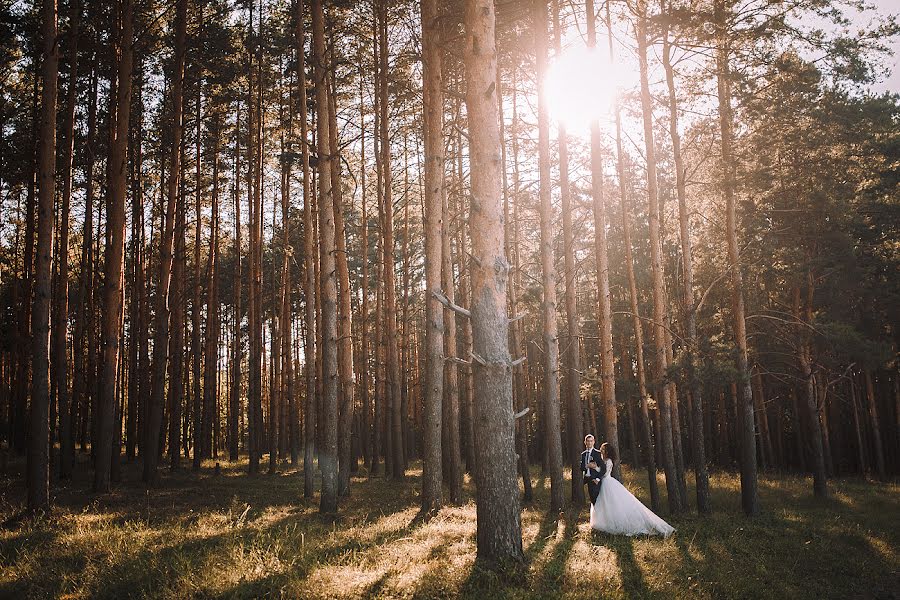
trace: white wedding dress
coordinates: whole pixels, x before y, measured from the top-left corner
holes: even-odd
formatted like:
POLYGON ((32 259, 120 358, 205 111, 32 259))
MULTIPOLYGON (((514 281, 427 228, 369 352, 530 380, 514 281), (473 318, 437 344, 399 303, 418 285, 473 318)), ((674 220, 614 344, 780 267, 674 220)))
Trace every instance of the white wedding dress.
POLYGON ((596 502, 590 508, 590 524, 592 528, 611 534, 638 535, 661 535, 666 538, 676 530, 645 506, 617 480, 611 476, 613 465, 611 459, 605 460, 606 470, 596 502))

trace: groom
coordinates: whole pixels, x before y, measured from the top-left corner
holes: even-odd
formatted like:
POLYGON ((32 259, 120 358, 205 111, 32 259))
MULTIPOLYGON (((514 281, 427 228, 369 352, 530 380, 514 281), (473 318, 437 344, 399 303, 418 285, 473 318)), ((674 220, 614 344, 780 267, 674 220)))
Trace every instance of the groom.
POLYGON ((587 434, 584 439, 585 449, 581 456, 581 468, 583 475, 583 480, 588 486, 591 503, 595 503, 599 494, 603 477, 605 473, 606 469, 605 463, 602 459, 599 451, 594 448, 595 442, 595 437, 591 434, 587 434))

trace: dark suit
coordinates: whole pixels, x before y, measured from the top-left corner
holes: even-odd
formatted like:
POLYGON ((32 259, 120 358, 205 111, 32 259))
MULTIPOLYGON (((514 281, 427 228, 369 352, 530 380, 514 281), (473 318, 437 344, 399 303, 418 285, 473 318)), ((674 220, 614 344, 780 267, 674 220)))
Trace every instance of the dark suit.
POLYGON ((583 451, 581 458, 581 468, 583 475, 583 481, 587 484, 592 505, 596 500, 600 491, 603 476, 605 475, 606 469, 605 463, 602 459, 599 450, 595 449, 583 451), (593 470, 587 466, 591 461, 595 462, 599 468, 593 470), (601 481, 595 482, 596 478, 601 481))

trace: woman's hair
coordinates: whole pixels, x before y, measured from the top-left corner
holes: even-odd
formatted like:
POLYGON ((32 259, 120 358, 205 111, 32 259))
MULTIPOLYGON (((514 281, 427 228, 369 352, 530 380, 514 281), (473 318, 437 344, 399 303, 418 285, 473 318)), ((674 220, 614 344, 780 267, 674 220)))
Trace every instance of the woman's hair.
POLYGON ((614 446, 608 442, 604 442, 600 447, 600 451, 603 452, 606 457, 611 460, 615 463, 618 459, 618 455, 616 450, 614 446))

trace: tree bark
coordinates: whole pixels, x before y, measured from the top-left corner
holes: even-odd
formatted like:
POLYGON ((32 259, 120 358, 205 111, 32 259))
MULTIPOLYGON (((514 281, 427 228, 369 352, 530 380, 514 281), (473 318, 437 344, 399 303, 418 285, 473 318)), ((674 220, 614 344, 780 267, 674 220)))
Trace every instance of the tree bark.
POLYGON ((740 437, 742 506, 747 516, 754 516, 759 513, 759 506, 752 392, 748 364, 748 353, 742 278, 737 237, 737 225, 735 199, 735 159, 732 152, 733 126, 731 103, 729 53, 727 42, 725 6, 724 0, 714 0, 714 17, 717 27, 716 68, 719 108, 721 159, 724 170, 723 187, 726 204, 726 232, 728 251, 728 260, 732 286, 732 311, 738 355, 737 368, 740 379, 740 395, 738 404, 740 437))
POLYGON ((471 313, 472 317, 474 386, 478 400, 475 404, 475 436, 481 453, 475 467, 477 531, 477 558, 490 565, 524 561, 522 541, 515 454, 513 450, 514 424, 512 409, 512 374, 508 343, 508 325, 506 291, 509 267, 503 249, 503 223, 500 188, 501 174, 496 88, 497 54, 495 44, 495 16, 493 0, 467 0, 465 6, 465 68, 467 85, 466 102, 469 121, 471 172, 471 195, 470 228, 473 244, 471 313))
POLYGON ((664 325, 667 321, 665 301, 666 296, 660 235, 660 224, 656 158, 653 127, 651 98, 649 89, 647 55, 647 33, 648 21, 646 0, 639 0, 636 32, 640 73, 641 95, 647 176, 649 227, 653 288, 655 387, 657 391, 658 416, 660 436, 657 441, 661 446, 663 467, 665 471, 669 510, 674 514, 684 510, 678 485, 673 443, 670 404, 673 400, 670 387, 666 381, 668 366, 666 347, 666 333, 664 325))
POLYGON ((540 191, 540 246, 543 298, 542 304, 543 324, 543 341, 545 364, 545 415, 545 441, 549 449, 548 463, 551 485, 550 511, 561 510, 565 504, 563 488, 562 461, 562 452, 560 436, 559 349, 557 320, 556 269, 554 262, 552 243, 552 218, 549 125, 549 119, 544 82, 547 69, 547 54, 548 20, 546 0, 534 0, 533 6, 534 32, 537 58, 539 151, 540 191))
POLYGON ((81 12, 80 1, 72 1, 70 8, 69 33, 69 77, 65 118, 65 144, 62 163, 63 173, 63 192, 58 239, 59 251, 57 265, 56 308, 54 331, 54 362, 59 420, 59 440, 60 448, 59 469, 60 479, 67 479, 71 477, 74 461, 73 425, 71 417, 70 396, 68 386, 67 327, 68 321, 69 236, 70 207, 73 183, 73 163, 75 136, 75 111, 77 100, 78 62, 78 43, 81 12))
POLYGON ((443 180, 444 170, 442 68, 440 29, 437 0, 421 0, 423 60, 424 127, 425 149, 425 195, 423 199, 425 216, 426 358, 424 389, 424 448, 421 510, 423 514, 432 514, 442 505, 442 403, 444 395, 444 361, 443 348, 444 318, 443 309, 434 295, 441 290, 443 219, 443 180))
POLYGON ((165 391, 169 338, 169 295, 173 258, 172 254, 174 242, 175 217, 181 173, 181 144, 183 129, 183 89, 185 50, 187 0, 177 0, 175 26, 175 64, 172 86, 172 143, 170 149, 170 170, 165 211, 165 223, 160 238, 159 274, 156 292, 155 333, 154 339, 153 376, 149 412, 149 425, 146 440, 147 450, 144 456, 143 481, 154 485, 157 480, 157 470, 165 391))
MULTIPOLYGON (((202 150, 201 146, 202 132, 202 68, 198 63, 197 67, 195 129, 195 179, 194 202, 195 213, 191 318, 191 347, 192 357, 191 372, 192 388, 193 452, 192 469, 199 470, 202 458, 206 458, 205 447, 205 431, 202 412, 201 363, 203 352, 201 344, 201 321, 200 317, 201 303, 200 272, 201 254, 200 250, 201 238, 202 166, 202 150)), ((203 21, 202 3, 198 3, 200 36, 202 35, 203 21)), ((207 337, 209 334, 209 325, 207 321, 207 337)))
POLYGON ((32 399, 28 430, 27 455, 27 507, 30 512, 48 511, 50 507, 49 486, 50 419, 50 374, 49 369, 50 343, 51 260, 53 237, 56 160, 56 117, 58 66, 57 16, 55 0, 42 0, 42 72, 43 86, 41 98, 40 129, 40 145, 38 149, 38 170, 39 182, 37 208, 37 258, 34 275, 35 287, 32 314, 32 399))
POLYGON ((864 373, 868 414, 872 433, 873 440, 876 471, 879 479, 885 479, 886 473, 882 437, 872 377, 872 370, 866 369, 864 373))
MULTIPOLYGON (((397 323, 396 285, 393 224, 393 208, 391 162, 391 149, 388 125, 388 85, 384 78, 380 88, 382 175, 384 216, 383 231, 384 257, 384 286, 385 292, 384 303, 385 335, 390 403, 391 427, 392 476, 396 479, 402 479, 405 475, 405 464, 401 403, 401 375, 397 323)), ((388 58, 387 23, 388 13, 387 0, 382 0, 379 4, 379 56, 381 77, 386 78, 388 74, 388 58)))
POLYGON ((694 365, 695 355, 698 349, 698 341, 696 321, 696 306, 694 301, 692 245, 688 210, 686 196, 686 173, 681 148, 681 140, 678 124, 678 109, 674 78, 674 70, 671 60, 671 45, 666 27, 663 39, 662 59, 668 88, 669 128, 676 174, 676 190, 678 199, 680 236, 682 254, 683 282, 683 306, 684 320, 687 337, 685 348, 685 368, 691 399, 690 421, 691 425, 691 446, 695 475, 695 483, 698 512, 704 514, 711 512, 711 502, 704 444, 703 419, 702 386, 694 365))
POLYGON ((118 453, 112 457, 116 410, 117 382, 122 323, 125 225, 125 204, 128 138, 131 101, 133 54, 133 0, 124 0, 119 3, 121 26, 118 43, 117 86, 115 138, 109 154, 109 197, 107 205, 107 219, 108 239, 105 256, 102 336, 103 350, 103 365, 100 382, 99 421, 100 438, 95 459, 94 492, 109 492, 111 460, 119 460, 118 453))
MULTIPOLYGON (((581 470, 581 454, 583 446, 582 413, 580 388, 581 356, 580 348, 581 335, 576 302, 577 278, 574 253, 573 212, 569 176, 568 139, 565 124, 561 121, 557 124, 558 138, 559 180, 564 243, 565 309, 567 329, 567 339, 564 356, 566 367, 565 388, 567 421, 565 458, 568 462, 571 474, 571 499, 573 505, 580 506, 584 503, 584 485, 581 470)), ((559 11, 559 0, 552 0, 555 51, 557 56, 561 55, 562 39, 559 11)), ((602 294, 602 277, 607 274, 599 268, 601 259, 598 253, 598 272, 602 294)), ((599 247, 599 235, 605 236, 605 227, 595 228, 599 247)), ((601 301, 601 329, 604 314, 601 301)), ((598 197, 594 194, 595 208, 598 197)), ((595 184, 593 191, 599 189, 595 184)), ((601 362, 606 359, 605 354, 601 362)))
POLYGON ((229 421, 229 461, 238 461, 240 432, 239 423, 241 411, 240 393, 241 389, 241 364, 242 360, 241 323, 241 262, 242 250, 241 245, 240 174, 240 112, 239 107, 236 113, 236 130, 235 137, 236 143, 234 177, 234 220, 235 224, 234 233, 234 269, 233 278, 234 313, 233 324, 231 368, 230 410, 229 421))
POLYGON ((327 91, 327 67, 325 60, 324 11, 321 0, 313 0, 312 7, 313 29, 313 60, 315 75, 319 202, 320 282, 322 292, 323 416, 324 444, 319 453, 319 464, 322 475, 320 514, 336 514, 338 492, 337 471, 338 365, 337 282, 335 261, 336 237, 331 172, 332 151, 329 130, 330 124, 327 91))

